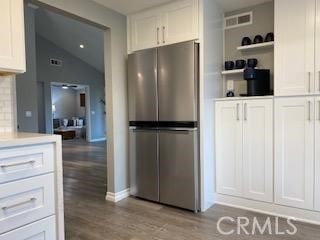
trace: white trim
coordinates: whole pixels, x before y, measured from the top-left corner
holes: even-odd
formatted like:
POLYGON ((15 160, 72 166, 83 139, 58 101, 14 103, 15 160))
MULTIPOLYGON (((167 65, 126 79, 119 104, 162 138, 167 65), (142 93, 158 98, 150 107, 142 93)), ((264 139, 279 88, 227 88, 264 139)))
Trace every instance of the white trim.
POLYGON ((106 138, 99 138, 97 139, 91 139, 88 141, 92 143, 95 142, 106 141, 106 138))
POLYGON ((320 225, 320 212, 313 211, 284 206, 273 203, 261 202, 230 196, 218 194, 216 196, 216 200, 215 204, 217 204, 236 208, 245 210, 259 213, 273 216, 277 216, 283 218, 292 218, 299 222, 317 225, 320 225))
POLYGON ((108 201, 116 203, 130 196, 130 190, 129 188, 120 192, 115 193, 109 192, 107 192, 106 199, 108 201))

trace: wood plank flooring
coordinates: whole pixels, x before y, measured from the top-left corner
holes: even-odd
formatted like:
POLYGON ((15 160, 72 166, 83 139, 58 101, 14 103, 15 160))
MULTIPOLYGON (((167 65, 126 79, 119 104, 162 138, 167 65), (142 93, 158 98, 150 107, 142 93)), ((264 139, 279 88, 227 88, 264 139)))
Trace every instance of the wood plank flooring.
MULTIPOLYGON (((279 236, 273 235, 263 235, 259 234, 247 236, 246 234, 238 235, 224 236, 219 233, 216 226, 220 217, 227 216, 233 217, 244 216, 250 218, 256 217, 260 220, 265 220, 267 216, 231 208, 220 206, 215 206, 205 213, 198 214, 194 214, 190 212, 132 198, 128 198, 116 204, 110 203, 105 201, 106 186, 106 148, 105 143, 88 144, 84 142, 66 141, 63 145, 64 173, 65 205, 66 235, 66 240, 235 240, 249 240, 253 239, 262 240, 320 240, 320 226, 316 226, 304 224, 297 224, 298 230, 297 234, 294 236, 283 235, 279 236)), ((226 222, 221 227, 226 231, 236 229, 234 223, 226 222)), ((287 225, 285 221, 281 219, 280 226, 280 230, 286 229, 287 225)))

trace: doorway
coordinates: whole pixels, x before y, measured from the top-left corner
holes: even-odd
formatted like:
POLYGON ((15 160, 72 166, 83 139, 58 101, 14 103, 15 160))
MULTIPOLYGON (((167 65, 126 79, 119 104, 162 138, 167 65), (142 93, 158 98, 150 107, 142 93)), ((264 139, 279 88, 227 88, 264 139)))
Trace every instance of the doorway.
POLYGON ((51 94, 52 116, 52 124, 53 128, 52 131, 54 134, 61 135, 63 140, 73 140, 84 141, 91 142, 91 131, 90 96, 90 90, 89 86, 85 85, 78 85, 67 83, 51 83, 51 94))

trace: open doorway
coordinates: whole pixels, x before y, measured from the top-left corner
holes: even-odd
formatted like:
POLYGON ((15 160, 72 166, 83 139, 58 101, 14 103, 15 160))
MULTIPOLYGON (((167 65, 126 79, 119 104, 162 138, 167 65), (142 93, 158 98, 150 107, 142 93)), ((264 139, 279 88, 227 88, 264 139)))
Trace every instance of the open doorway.
POLYGON ((51 83, 51 92, 52 114, 53 130, 52 130, 54 134, 61 135, 63 140, 70 140, 85 141, 90 142, 91 130, 90 96, 89 86, 83 85, 76 85, 68 83, 51 83))
POLYGON ((105 68, 104 57, 105 30, 73 18, 61 14, 43 6, 26 3, 25 9, 27 72, 17 77, 17 103, 18 113, 17 120, 19 127, 19 131, 24 132, 52 133, 59 134, 66 140, 62 144, 64 184, 66 227, 66 235, 71 238, 78 234, 74 229, 72 224, 76 224, 77 219, 86 217, 75 208, 90 199, 93 204, 104 204, 107 187, 106 124, 105 68))

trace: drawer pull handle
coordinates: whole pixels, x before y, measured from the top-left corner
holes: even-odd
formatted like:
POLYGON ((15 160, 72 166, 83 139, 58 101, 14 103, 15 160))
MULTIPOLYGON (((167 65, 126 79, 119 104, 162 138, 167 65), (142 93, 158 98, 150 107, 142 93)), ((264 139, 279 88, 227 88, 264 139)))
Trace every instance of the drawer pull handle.
POLYGON ((38 198, 30 198, 30 199, 19 203, 8 206, 2 207, 3 212, 4 211, 8 211, 6 210, 10 209, 21 206, 21 205, 25 205, 26 204, 35 202, 37 199, 38 198))
POLYGON ((1 168, 5 168, 17 166, 26 165, 31 164, 31 165, 35 163, 36 162, 35 160, 31 160, 31 161, 20 162, 11 164, 2 165, 0 166, 1 168))

